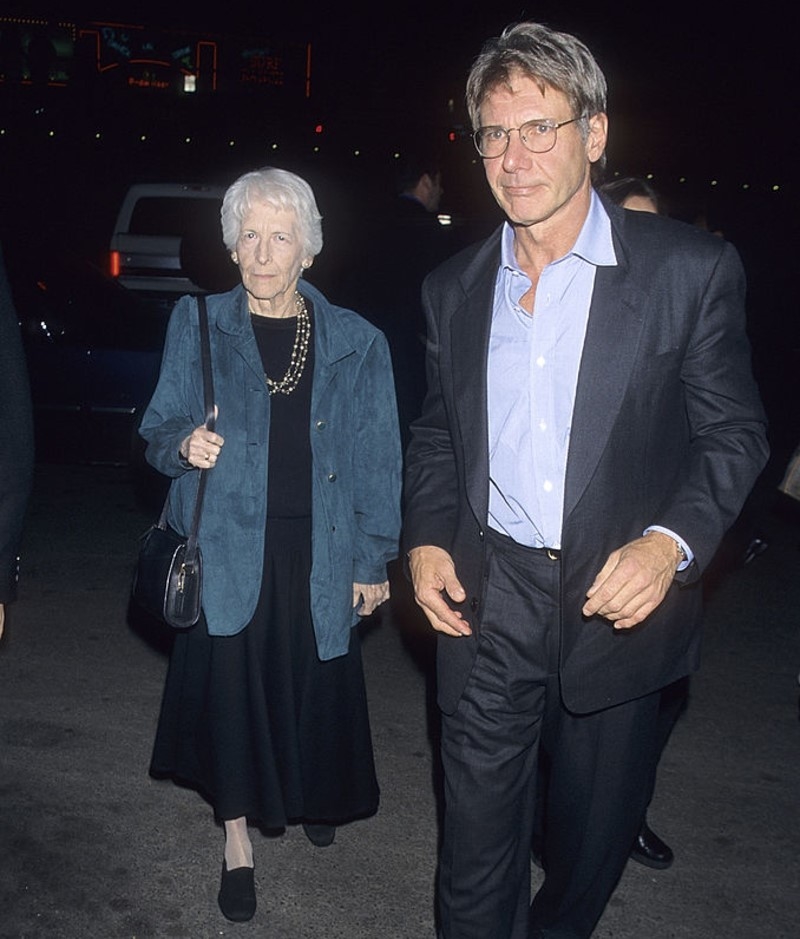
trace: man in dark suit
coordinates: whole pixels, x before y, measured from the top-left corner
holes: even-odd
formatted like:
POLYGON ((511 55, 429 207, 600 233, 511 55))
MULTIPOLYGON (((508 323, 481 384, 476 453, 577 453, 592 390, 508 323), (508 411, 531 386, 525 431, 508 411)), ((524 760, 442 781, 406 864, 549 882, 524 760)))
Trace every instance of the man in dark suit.
POLYGON ((591 167, 603 159, 607 131, 605 79, 588 49, 579 40, 535 24, 520 24, 485 45, 468 78, 467 101, 488 182, 508 220, 490 238, 441 264, 423 286, 428 332, 428 393, 407 454, 405 545, 417 600, 438 633, 438 685, 445 778, 445 821, 439 869, 440 925, 442 939, 575 939, 590 936, 622 872, 644 812, 657 754, 655 729, 661 689, 698 667, 701 576, 767 458, 764 417, 751 373, 744 322, 742 269, 734 249, 723 240, 670 220, 605 204, 591 187, 591 167), (548 763, 543 883, 530 906, 530 852, 539 755, 548 763))
POLYGON ((27 371, 18 322, 2 254, 0 249, 0 409, 4 430, 4 440, 0 448, 0 639, 4 632, 5 606, 16 598, 18 573, 18 552, 24 515, 32 479, 34 449, 31 404, 27 371))

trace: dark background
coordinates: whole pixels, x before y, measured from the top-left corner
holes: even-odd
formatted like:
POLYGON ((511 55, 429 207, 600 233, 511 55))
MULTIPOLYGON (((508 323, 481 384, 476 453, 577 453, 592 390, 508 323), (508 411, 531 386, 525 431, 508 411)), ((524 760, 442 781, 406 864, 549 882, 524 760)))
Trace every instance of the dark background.
POLYGON ((326 246, 312 273, 334 299, 339 271, 358 262, 355 246, 364 217, 392 187, 392 155, 418 143, 440 150, 445 191, 442 209, 453 214, 465 240, 482 235, 499 220, 469 138, 463 102, 465 76, 483 41, 516 20, 533 19, 580 36, 594 52, 609 81, 609 173, 651 175, 673 216, 717 230, 739 248, 748 274, 750 326, 758 378, 783 448, 800 437, 796 403, 800 398, 800 328, 793 272, 799 202, 794 156, 797 66, 786 8, 770 2, 738 7, 720 3, 613 5, 584 2, 386 3, 364 4, 301 2, 216 4, 206 8, 184 2, 104 0, 10 0, 3 13, 138 23, 164 29, 271 38, 278 42, 311 43, 313 58, 311 95, 259 100, 245 96, 166 103, 147 94, 120 96, 105 90, 86 99, 61 89, 49 96, 27 93, 9 101, 8 88, 0 88, 0 114, 25 114, 26 136, 0 136, 0 222, 4 239, 23 228, 42 232, 41 251, 57 251, 65 242, 102 261, 116 212, 127 184, 141 179, 228 182, 244 171, 270 162, 294 170, 312 182, 323 214, 326 246), (178 145, 184 126, 194 140, 192 147, 178 145), (102 143, 91 143, 95 127, 103 129, 102 143))

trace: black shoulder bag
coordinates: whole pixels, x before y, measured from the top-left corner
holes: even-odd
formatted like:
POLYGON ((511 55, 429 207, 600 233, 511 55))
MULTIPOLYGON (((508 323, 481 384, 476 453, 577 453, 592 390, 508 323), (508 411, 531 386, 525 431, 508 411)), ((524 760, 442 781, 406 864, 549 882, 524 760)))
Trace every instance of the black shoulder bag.
MULTIPOLYGON (((181 536, 167 526, 169 493, 166 498, 158 521, 145 532, 141 539, 138 559, 132 590, 135 601, 150 614, 179 629, 193 626, 199 619, 201 608, 202 580, 202 556, 198 540, 198 532, 208 471, 198 470, 198 486, 191 528, 187 537, 181 536)), ((204 295, 197 297, 204 387, 205 424, 208 430, 213 430, 215 422, 213 385, 207 311, 204 295)))

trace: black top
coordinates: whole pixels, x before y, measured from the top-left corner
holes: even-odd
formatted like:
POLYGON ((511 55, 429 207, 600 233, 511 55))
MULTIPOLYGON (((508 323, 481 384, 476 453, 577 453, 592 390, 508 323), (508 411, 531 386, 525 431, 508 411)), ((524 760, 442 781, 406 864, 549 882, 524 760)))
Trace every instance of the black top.
MULTIPOLYGON (((312 332, 305 367, 297 387, 288 395, 277 392, 271 395, 267 516, 287 518, 311 516, 311 453, 309 427, 312 382, 314 362, 313 317, 310 303, 306 301, 312 321, 312 332)), ((251 314, 251 319, 265 374, 275 381, 280 381, 289 365, 297 327, 297 318, 271 318, 251 314)))

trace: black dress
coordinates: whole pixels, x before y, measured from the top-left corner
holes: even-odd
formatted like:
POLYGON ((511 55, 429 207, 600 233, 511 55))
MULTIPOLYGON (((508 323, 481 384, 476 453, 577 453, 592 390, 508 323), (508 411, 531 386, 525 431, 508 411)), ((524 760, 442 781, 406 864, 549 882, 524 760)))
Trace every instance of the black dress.
MULTIPOLYGON (((348 655, 324 662, 318 659, 310 614, 311 526, 311 458, 309 428, 313 358, 313 340, 301 380, 291 395, 274 394, 271 399, 269 479, 264 570, 259 600, 253 618, 243 631, 231 637, 210 637, 203 617, 191 630, 177 633, 171 655, 150 770, 155 777, 169 777, 198 789, 211 803, 219 820, 245 816, 267 828, 281 828, 290 822, 307 821, 337 823, 376 812, 379 794, 375 773, 358 632, 353 629, 348 655)), ((251 317, 266 375, 281 377, 286 370, 295 336, 296 320, 251 317)))

